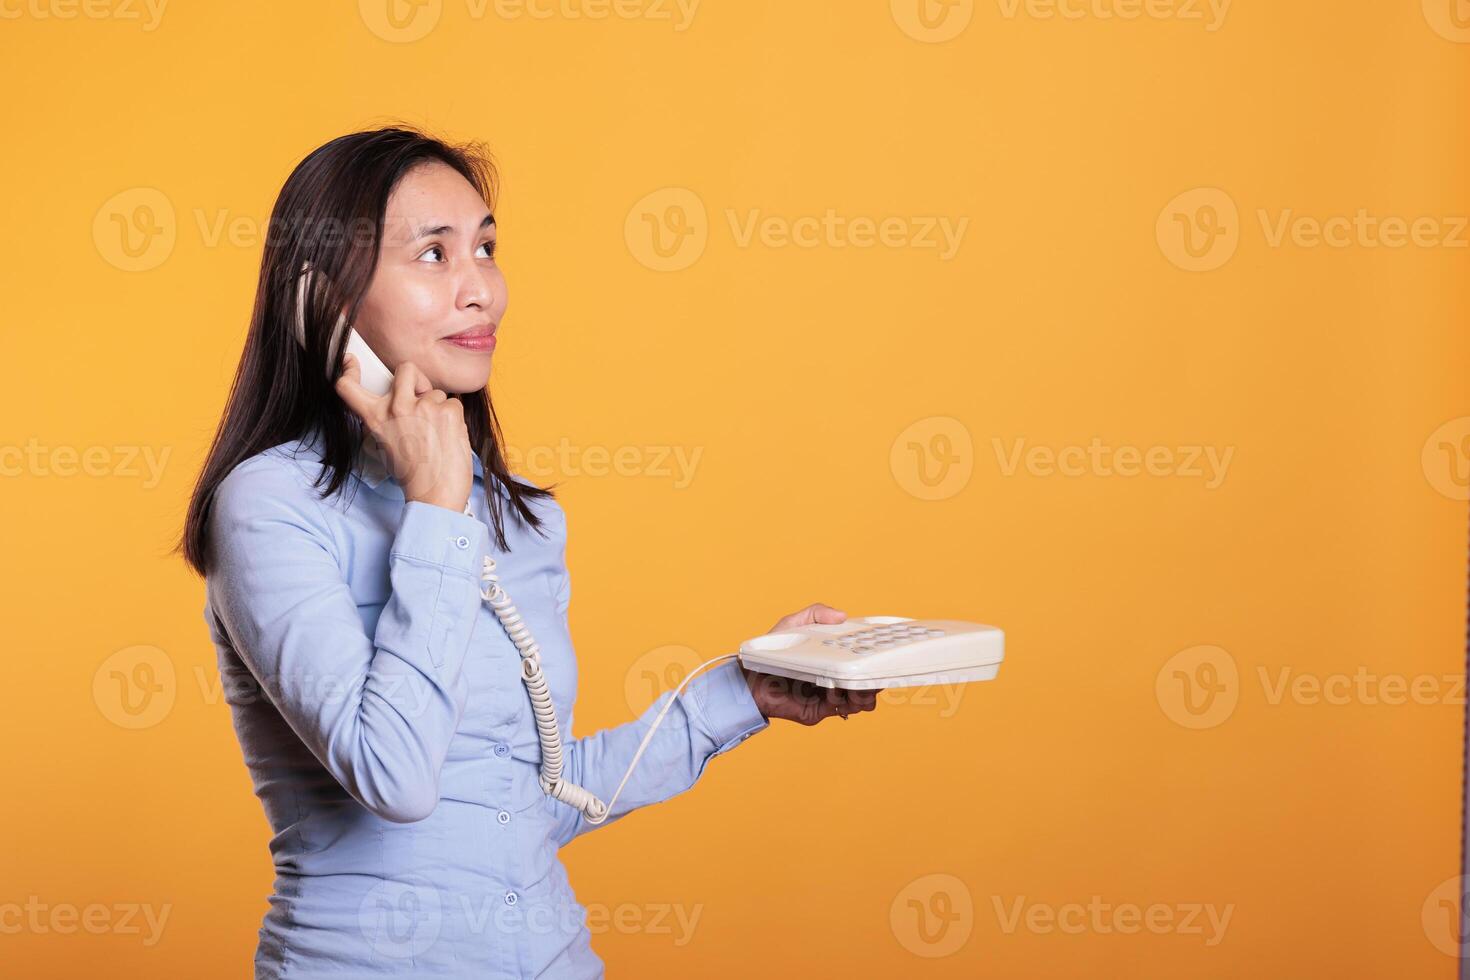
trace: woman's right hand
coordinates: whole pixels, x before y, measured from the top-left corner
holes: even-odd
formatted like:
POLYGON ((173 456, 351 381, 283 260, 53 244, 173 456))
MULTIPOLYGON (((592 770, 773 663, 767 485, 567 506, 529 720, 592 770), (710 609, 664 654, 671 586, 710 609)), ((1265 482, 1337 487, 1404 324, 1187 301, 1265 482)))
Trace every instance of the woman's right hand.
POLYGON ((403 489, 405 500, 415 500, 463 512, 474 484, 468 433, 461 401, 434 387, 422 370, 410 362, 403 362, 396 371, 389 392, 379 397, 361 386, 360 365, 352 354, 346 354, 343 373, 334 384, 338 394, 384 449, 394 477, 403 489))

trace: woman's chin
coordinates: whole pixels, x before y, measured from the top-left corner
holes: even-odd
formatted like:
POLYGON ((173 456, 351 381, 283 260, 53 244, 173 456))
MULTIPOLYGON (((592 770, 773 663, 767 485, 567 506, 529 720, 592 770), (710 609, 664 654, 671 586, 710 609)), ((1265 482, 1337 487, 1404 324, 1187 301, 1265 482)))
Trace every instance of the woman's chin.
POLYGON ((441 374, 442 382, 439 386, 448 394, 464 394, 482 390, 489 384, 491 356, 487 353, 474 355, 470 357, 457 357, 452 360, 461 362, 446 364, 441 374), (470 360, 478 361, 480 364, 462 363, 470 360))

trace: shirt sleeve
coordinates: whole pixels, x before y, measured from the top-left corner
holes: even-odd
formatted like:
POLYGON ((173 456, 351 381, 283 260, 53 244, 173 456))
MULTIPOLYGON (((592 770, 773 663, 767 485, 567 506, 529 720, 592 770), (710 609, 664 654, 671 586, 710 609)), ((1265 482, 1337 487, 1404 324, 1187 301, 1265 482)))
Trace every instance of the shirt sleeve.
POLYGON ((391 592, 369 637, 340 567, 335 542, 321 506, 304 478, 265 456, 239 464, 218 487, 210 515, 212 560, 208 582, 213 612, 237 652, 287 723, 349 794, 376 815, 394 822, 412 822, 429 816, 438 804, 440 771, 469 693, 461 672, 481 601, 476 560, 488 550, 488 529, 476 518, 418 500, 406 502, 389 552, 388 570, 391 592))
MULTIPOLYGON (((558 802, 555 838, 562 846, 586 831, 608 825, 637 808, 666 800, 693 787, 712 758, 724 753, 770 725, 760 712, 737 662, 728 661, 710 668, 690 681, 663 718, 607 819, 597 824, 589 823, 579 810, 558 802)), ((566 743, 564 777, 590 791, 605 803, 609 803, 647 731, 674 693, 666 690, 636 720, 566 743)), ((557 589, 558 608, 564 617, 569 613, 570 579, 564 568, 557 589)), ((563 724, 564 734, 572 730, 570 715, 563 724)))

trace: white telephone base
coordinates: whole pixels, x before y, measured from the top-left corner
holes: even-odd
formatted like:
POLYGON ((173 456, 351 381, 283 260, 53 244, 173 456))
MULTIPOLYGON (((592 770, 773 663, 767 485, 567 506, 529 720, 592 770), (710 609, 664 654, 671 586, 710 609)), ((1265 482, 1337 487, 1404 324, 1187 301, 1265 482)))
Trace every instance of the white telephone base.
POLYGON ((840 624, 813 624, 754 637, 741 644, 738 658, 750 670, 807 681, 820 687, 865 690, 985 681, 995 678, 1004 656, 1004 632, 996 627, 954 620, 920 620, 891 616, 853 617, 840 624))

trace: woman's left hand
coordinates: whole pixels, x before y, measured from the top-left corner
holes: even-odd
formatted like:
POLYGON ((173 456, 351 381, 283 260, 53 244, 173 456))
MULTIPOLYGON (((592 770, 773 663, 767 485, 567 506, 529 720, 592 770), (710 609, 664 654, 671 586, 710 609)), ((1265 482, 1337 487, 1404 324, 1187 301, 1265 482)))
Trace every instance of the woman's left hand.
MULTIPOLYGON (((849 714, 873 710, 879 690, 857 691, 823 688, 805 681, 800 681, 750 670, 741 665, 747 684, 760 711, 768 719, 780 718, 812 726, 827 718, 837 716, 845 719, 849 714)), ((781 618, 768 632, 774 632, 810 624, 839 624, 847 618, 845 612, 821 603, 814 604, 781 618)))

